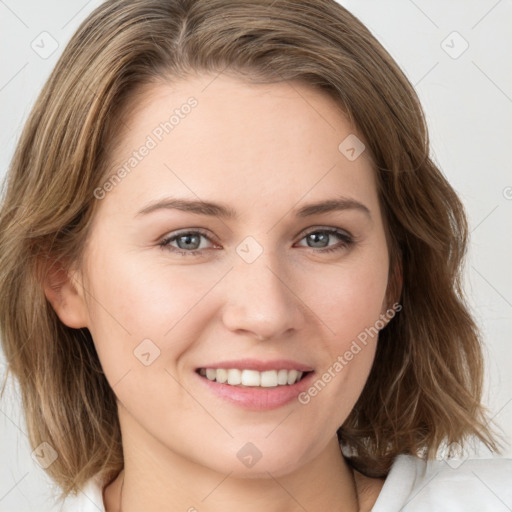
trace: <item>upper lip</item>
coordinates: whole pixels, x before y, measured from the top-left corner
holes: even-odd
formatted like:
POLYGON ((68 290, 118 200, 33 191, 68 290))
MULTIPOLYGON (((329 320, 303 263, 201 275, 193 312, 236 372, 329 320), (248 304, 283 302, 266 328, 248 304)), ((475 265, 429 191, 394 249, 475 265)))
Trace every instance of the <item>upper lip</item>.
POLYGON ((201 366, 197 369, 203 368, 208 369, 237 369, 242 370, 246 369, 259 371, 278 370, 282 369, 291 370, 297 370, 303 372, 313 371, 313 368, 307 365, 291 360, 284 359, 272 360, 240 359, 242 360, 233 360, 209 363, 207 365, 201 366))

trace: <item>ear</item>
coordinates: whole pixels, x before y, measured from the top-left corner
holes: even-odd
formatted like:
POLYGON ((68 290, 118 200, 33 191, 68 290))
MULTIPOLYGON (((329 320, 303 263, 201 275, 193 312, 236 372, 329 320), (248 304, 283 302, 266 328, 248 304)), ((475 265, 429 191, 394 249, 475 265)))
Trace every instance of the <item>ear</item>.
POLYGON ((43 282, 46 297, 62 322, 69 327, 74 328, 80 328, 87 327, 88 322, 87 307, 84 299, 83 288, 77 279, 78 273, 67 271, 60 262, 54 262, 44 274, 43 282))

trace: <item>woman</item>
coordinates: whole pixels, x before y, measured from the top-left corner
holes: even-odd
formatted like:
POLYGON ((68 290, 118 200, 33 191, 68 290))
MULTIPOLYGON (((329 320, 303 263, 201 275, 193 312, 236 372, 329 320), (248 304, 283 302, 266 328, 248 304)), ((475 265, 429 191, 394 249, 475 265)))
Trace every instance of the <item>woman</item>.
POLYGON ((476 509, 511 502, 512 462, 465 461, 461 466, 435 458, 443 448, 450 452, 476 438, 495 452, 500 448, 481 404, 482 360, 479 336, 460 290, 460 268, 468 230, 462 203, 430 158, 424 117, 415 92, 390 56, 358 20, 334 1, 108 0, 88 17, 70 41, 32 111, 13 158, 0 217, 2 343, 11 370, 19 381, 32 444, 43 467, 67 495, 79 495, 71 510, 199 510, 373 510, 476 509), (490 489, 477 488, 475 481, 486 482, 490 489))

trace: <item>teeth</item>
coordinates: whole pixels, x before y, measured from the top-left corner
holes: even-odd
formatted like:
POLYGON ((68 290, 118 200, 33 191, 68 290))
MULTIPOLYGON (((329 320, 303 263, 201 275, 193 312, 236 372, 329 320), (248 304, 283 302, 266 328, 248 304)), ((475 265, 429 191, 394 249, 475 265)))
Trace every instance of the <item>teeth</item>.
POLYGON ((231 385, 237 385, 241 384, 241 371, 237 369, 228 369, 227 372, 227 383, 231 385))
POLYGON ((216 369, 208 368, 206 369, 200 369, 199 374, 210 380, 235 386, 239 385, 249 387, 274 387, 286 385, 291 385, 299 381, 304 373, 297 370, 284 370, 286 369, 264 371, 262 372, 246 369, 242 370, 236 369, 216 369))
POLYGON ((290 370, 288 373, 288 381, 287 379, 288 384, 292 384, 296 381, 298 373, 298 371, 296 370, 290 370))
POLYGON ((288 371, 286 370, 279 370, 279 372, 277 372, 277 383, 280 385, 286 385, 288 380, 288 371))
POLYGON ((261 384, 259 384, 263 387, 274 387, 278 385, 278 372, 274 371, 263 371, 265 372, 261 372, 261 384))
POLYGON ((216 373, 215 380, 220 383, 226 383, 228 379, 228 374, 227 370, 223 369, 220 369, 216 370, 212 370, 216 373))
MULTIPOLYGON (((241 373, 241 384, 245 386, 260 386, 260 372, 253 370, 243 370, 241 373)), ((228 379, 228 383, 231 384, 231 381, 230 383, 228 379)))

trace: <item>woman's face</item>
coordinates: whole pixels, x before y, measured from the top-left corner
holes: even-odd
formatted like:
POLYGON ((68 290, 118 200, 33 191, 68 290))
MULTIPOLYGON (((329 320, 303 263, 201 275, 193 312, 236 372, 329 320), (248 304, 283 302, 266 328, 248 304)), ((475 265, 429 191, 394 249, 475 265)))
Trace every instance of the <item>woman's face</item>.
POLYGON ((111 181, 95 191, 100 202, 86 250, 82 278, 83 311, 105 373, 117 397, 124 442, 134 452, 182 459, 225 473, 248 475, 285 474, 318 457, 327 449, 361 393, 373 362, 377 339, 367 334, 387 308, 388 253, 374 174, 362 145, 332 99, 298 82, 250 86, 233 78, 203 75, 174 85, 154 85, 141 96, 123 127, 122 141, 114 151, 111 181))

